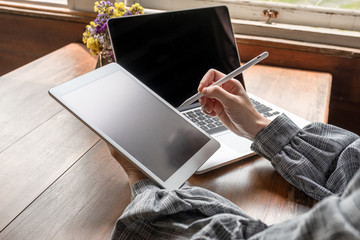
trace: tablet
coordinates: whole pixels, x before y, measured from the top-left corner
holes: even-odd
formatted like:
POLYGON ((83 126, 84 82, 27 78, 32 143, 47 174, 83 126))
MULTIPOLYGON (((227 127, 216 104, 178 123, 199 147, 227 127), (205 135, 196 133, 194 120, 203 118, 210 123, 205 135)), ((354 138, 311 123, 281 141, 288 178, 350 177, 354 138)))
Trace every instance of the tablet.
POLYGON ((183 116, 178 111, 128 72, 117 63, 112 63, 48 90, 50 95, 103 139, 122 153, 131 161, 145 174, 164 188, 171 190, 179 188, 220 146, 218 142, 183 116))

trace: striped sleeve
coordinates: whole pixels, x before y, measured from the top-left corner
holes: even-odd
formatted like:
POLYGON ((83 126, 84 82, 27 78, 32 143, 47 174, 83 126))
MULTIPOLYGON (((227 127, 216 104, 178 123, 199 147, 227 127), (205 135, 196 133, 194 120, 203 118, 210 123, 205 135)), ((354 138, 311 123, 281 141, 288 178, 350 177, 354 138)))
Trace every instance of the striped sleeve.
POLYGON ((348 183, 360 166, 360 140, 358 135, 340 128, 327 124, 317 123, 313 123, 301 129, 297 126, 288 118, 284 115, 280 115, 257 135, 252 145, 252 149, 256 152, 270 160, 275 169, 289 182, 310 196, 318 200, 334 194, 341 195, 348 183))
POLYGON ((162 189, 152 181, 147 179, 137 182, 133 187, 133 199, 120 218, 118 219, 112 234, 112 239, 209 239, 246 239, 255 234, 265 229, 267 225, 260 221, 252 218, 243 212, 239 207, 217 194, 200 187, 190 186, 186 185, 177 190, 170 191, 162 189))
POLYGON ((268 226, 262 222, 249 216, 233 203, 217 194, 199 187, 185 185, 180 189, 172 191, 162 189, 149 179, 137 182, 132 188, 133 199, 117 222, 113 231, 112 239, 270 239, 274 240, 303 239, 360 239, 360 172, 359 168, 360 154, 360 140, 357 135, 330 125, 314 123, 301 130, 284 115, 277 118, 257 135, 252 147, 257 152, 269 159, 273 165, 287 180, 313 197, 319 199, 325 198, 308 212, 276 225, 268 226))

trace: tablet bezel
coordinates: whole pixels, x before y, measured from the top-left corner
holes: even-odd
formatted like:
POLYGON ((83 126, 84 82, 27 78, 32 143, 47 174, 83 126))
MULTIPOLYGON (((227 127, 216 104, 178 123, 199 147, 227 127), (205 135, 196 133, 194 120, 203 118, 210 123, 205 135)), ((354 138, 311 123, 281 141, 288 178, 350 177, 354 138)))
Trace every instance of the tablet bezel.
POLYGON ((198 168, 221 146, 216 140, 185 117, 173 107, 131 74, 119 65, 116 63, 111 63, 103 67, 64 83, 49 90, 49 94, 59 103, 94 132, 101 138, 114 147, 123 154, 141 170, 145 174, 150 178, 157 182, 161 186, 170 190, 177 189, 182 186, 185 181, 195 173, 198 168), (189 159, 168 178, 164 181, 162 180, 148 168, 139 161, 121 146, 119 145, 104 132, 96 126, 81 118, 75 110, 64 102, 62 97, 68 93, 87 85, 91 83, 116 72, 120 71, 130 78, 135 81, 143 88, 149 92, 162 103, 166 105, 169 111, 173 111, 180 117, 186 120, 190 124, 194 126, 194 130, 199 132, 209 138, 209 141, 204 145, 189 159))

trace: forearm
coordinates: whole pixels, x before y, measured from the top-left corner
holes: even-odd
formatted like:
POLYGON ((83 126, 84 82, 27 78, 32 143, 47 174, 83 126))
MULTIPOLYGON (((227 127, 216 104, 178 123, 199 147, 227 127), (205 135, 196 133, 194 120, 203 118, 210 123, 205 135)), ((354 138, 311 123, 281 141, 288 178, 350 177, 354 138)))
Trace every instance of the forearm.
POLYGON ((359 215, 360 207, 360 202, 359 198, 360 194, 359 190, 349 195, 345 198, 341 198, 337 196, 331 196, 318 203, 314 208, 307 212, 294 218, 268 228, 254 236, 253 239, 296 239, 300 240, 315 239, 321 240, 334 239, 360 239, 360 219, 359 215))
POLYGON ((360 159, 356 159, 356 153, 360 155, 360 141, 357 135, 334 126, 318 123, 311 124, 302 129, 298 127, 285 116, 281 116, 276 119, 258 134, 253 142, 252 149, 261 155, 269 159, 277 171, 288 181, 311 196, 317 199, 321 199, 328 195, 337 194, 341 194, 347 184, 359 167, 360 159))
POLYGON ((267 226, 260 221, 252 218, 247 215, 239 208, 228 200, 214 193, 202 188, 186 185, 177 190, 171 191, 161 188, 152 181, 148 179, 137 182, 132 189, 132 201, 117 222, 113 232, 113 239, 193 239, 203 238, 206 235, 209 239, 216 239, 220 236, 224 239, 247 238, 252 235, 265 229, 267 226))
POLYGON ((318 203, 309 211, 292 219, 270 227, 258 234, 254 236, 254 239, 307 239, 316 239, 320 240, 335 239, 360 239, 360 215, 358 214, 360 211, 360 170, 358 170, 346 188, 342 196, 331 196, 318 203))

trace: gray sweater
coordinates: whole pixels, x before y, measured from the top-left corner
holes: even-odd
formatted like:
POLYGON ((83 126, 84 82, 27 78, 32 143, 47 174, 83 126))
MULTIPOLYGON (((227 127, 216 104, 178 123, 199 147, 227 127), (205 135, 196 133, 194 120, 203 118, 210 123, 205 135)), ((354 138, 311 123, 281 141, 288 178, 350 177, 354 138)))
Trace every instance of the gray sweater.
POLYGON ((284 115, 278 117, 257 135, 252 145, 252 149, 261 155, 270 160, 275 169, 289 182, 310 196, 320 201, 308 212, 278 224, 269 226, 259 220, 253 219, 245 213, 237 206, 221 196, 202 188, 185 185, 180 190, 168 191, 160 188, 152 180, 143 180, 136 183, 132 189, 133 197, 131 202, 115 225, 113 233, 113 239, 287 239, 360 239, 360 169, 360 138, 355 134, 331 125, 316 123, 310 124, 303 129, 299 128, 284 115))

